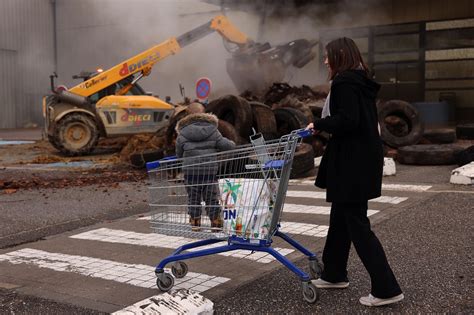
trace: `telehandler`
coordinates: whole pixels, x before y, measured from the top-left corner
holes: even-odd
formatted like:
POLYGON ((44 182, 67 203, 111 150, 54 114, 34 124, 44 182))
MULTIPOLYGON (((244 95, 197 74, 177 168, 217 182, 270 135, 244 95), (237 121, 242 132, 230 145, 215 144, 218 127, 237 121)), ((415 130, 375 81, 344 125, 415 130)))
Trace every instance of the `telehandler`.
POLYGON ((224 16, 219 15, 208 22, 176 38, 172 37, 159 44, 104 71, 94 73, 82 77, 84 81, 68 90, 55 88, 54 81, 55 75, 50 76, 52 94, 43 97, 43 113, 45 121, 45 133, 53 146, 64 154, 71 156, 88 154, 95 148, 100 137, 108 137, 155 132, 162 126, 167 124, 174 111, 174 107, 158 98, 145 93, 136 83, 143 77, 149 75, 153 66, 159 61, 171 55, 178 53, 180 49, 214 32, 218 32, 223 38, 225 47, 233 56, 227 60, 227 70, 236 87, 241 91, 269 86, 274 82, 284 79, 286 69, 290 66, 302 67, 314 58, 315 54, 311 49, 317 42, 300 39, 280 46, 272 47, 267 43, 262 44, 254 42, 241 32, 224 16))

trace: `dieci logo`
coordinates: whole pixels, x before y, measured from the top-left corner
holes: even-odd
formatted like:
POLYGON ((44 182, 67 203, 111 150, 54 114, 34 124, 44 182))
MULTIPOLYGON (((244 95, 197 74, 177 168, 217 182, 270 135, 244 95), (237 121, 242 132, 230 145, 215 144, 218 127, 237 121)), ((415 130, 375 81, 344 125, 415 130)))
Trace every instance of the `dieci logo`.
POLYGON ((151 114, 141 115, 133 113, 129 114, 130 113, 126 113, 121 116, 121 120, 124 122, 133 122, 138 123, 151 120, 151 114))
POLYGON ((136 63, 131 63, 133 64, 128 65, 128 63, 124 63, 119 71, 119 75, 121 76, 125 76, 136 71, 137 70, 145 66, 150 63, 155 62, 160 58, 160 52, 156 52, 140 60, 136 63))

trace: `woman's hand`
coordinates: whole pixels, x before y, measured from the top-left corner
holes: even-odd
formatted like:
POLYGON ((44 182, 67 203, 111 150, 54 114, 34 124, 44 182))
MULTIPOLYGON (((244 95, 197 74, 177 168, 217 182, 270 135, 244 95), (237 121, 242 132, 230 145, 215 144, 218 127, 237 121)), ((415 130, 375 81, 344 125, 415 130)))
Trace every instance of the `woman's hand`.
POLYGON ((313 135, 315 135, 319 133, 320 132, 314 129, 314 125, 315 124, 311 123, 310 124, 309 123, 305 129, 306 130, 312 130, 313 135))

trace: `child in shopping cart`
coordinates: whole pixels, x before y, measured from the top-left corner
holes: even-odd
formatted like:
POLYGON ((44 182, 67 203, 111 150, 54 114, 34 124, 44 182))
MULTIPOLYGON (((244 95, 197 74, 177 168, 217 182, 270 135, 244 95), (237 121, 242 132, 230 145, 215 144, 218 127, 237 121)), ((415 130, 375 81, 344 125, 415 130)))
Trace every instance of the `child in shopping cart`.
POLYGON ((176 127, 177 134, 176 147, 176 154, 178 158, 183 158, 183 170, 186 190, 188 195, 188 212, 191 226, 193 226, 193 230, 198 230, 201 225, 202 202, 204 201, 206 205, 206 212, 210 219, 211 223, 211 228, 219 229, 223 227, 223 222, 221 218, 221 207, 219 203, 220 194, 217 177, 218 169, 218 164, 214 153, 233 149, 236 146, 234 142, 222 136, 218 129, 218 119, 215 115, 206 113, 195 113, 187 116, 179 121, 176 127))

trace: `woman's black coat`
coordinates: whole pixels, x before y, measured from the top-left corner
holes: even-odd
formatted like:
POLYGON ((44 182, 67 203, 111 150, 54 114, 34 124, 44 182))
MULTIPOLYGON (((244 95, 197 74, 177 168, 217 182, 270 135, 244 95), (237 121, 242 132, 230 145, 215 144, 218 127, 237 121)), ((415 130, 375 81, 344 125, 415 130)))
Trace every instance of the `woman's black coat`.
POLYGON ((330 103, 330 116, 316 121, 314 125, 315 129, 328 132, 331 136, 321 162, 315 184, 318 187, 327 189, 327 202, 360 202, 381 196, 381 187, 383 167, 383 148, 381 139, 379 135, 376 102, 376 96, 380 85, 368 78, 363 70, 350 70, 341 73, 335 77, 331 86, 330 103))

